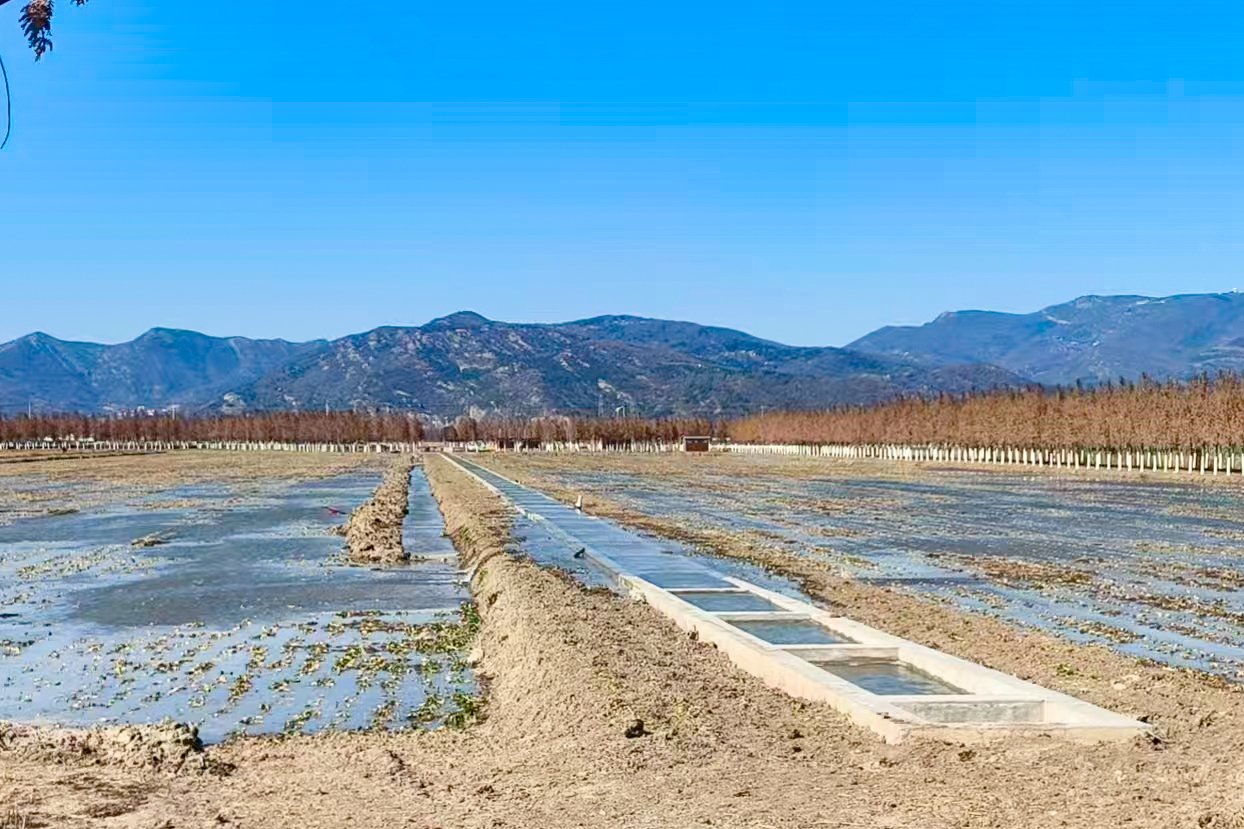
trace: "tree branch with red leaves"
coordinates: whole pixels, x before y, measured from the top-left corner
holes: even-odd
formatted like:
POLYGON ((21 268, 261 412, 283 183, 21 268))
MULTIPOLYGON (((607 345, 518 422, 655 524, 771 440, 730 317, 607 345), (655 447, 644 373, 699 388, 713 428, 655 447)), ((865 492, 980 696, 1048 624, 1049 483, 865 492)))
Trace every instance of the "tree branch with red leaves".
MULTIPOLYGON (((51 34, 51 25, 54 7, 53 0, 29 0, 19 14, 19 23, 37 60, 52 48, 51 34)), ((87 0, 71 0, 76 6, 84 5, 87 0)), ((10 0, 0 0, 1 7, 10 0)))

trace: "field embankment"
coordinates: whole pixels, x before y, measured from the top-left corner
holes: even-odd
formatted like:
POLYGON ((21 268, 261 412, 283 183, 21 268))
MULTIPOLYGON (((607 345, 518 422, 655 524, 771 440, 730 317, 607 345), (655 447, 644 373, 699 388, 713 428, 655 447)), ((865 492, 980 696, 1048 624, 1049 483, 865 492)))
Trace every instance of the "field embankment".
POLYGON ((409 556, 402 544, 402 523, 407 513, 411 472, 416 464, 416 457, 404 455, 393 461, 371 499, 354 510, 342 529, 349 558, 359 563, 397 563, 407 560, 409 556))

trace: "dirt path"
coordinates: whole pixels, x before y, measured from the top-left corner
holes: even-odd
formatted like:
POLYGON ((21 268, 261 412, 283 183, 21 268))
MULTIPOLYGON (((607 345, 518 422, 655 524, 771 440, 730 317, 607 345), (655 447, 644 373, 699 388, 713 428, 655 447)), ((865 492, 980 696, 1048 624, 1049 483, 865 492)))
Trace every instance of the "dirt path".
MULTIPOLYGON (((242 827, 586 827, 1034 827, 1057 826, 1219 827, 1244 825, 1244 741, 1240 695, 1173 672, 1153 672, 1099 651, 1021 636, 996 649, 995 658, 1060 678, 1063 688, 1083 680, 1098 703, 1125 702, 1151 707, 1168 736, 1167 743, 1079 746, 1046 740, 1013 740, 975 749, 930 742, 888 747, 826 707, 795 701, 740 673, 710 646, 691 640, 648 606, 580 585, 505 552, 509 513, 497 498, 439 458, 430 460, 429 478, 471 578, 482 621, 476 669, 490 679, 486 721, 468 730, 242 740, 206 750, 213 771, 148 772, 71 757, 57 764, 0 750, 0 822, 8 810, 28 818, 27 826, 242 827), (1058 677, 1057 663, 1085 672, 1058 677)), ((865 594, 828 581, 840 603, 896 621, 967 656, 985 644, 981 620, 880 592, 865 594)))

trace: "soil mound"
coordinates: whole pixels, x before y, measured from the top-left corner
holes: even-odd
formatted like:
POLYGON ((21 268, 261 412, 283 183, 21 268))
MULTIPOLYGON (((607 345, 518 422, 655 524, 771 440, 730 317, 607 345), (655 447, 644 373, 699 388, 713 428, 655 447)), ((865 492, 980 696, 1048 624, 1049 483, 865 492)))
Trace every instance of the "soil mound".
POLYGON ((402 456, 391 466, 370 500, 353 511, 344 527, 347 554, 354 561, 364 563, 393 563, 406 561, 409 557, 402 544, 402 523, 408 511, 409 479, 416 460, 413 456, 402 456))
POLYGON ((167 772, 200 771, 208 767, 197 728, 180 723, 167 722, 156 725, 142 725, 100 728, 85 730, 31 726, 0 722, 0 758, 8 756, 20 759, 65 764, 105 765, 148 769, 167 772))

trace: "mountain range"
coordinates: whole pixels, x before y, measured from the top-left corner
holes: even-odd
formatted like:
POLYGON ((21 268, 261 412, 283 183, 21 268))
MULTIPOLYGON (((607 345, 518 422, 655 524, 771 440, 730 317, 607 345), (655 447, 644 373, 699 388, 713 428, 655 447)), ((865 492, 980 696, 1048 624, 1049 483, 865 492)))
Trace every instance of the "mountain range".
POLYGON ((867 354, 847 349, 792 347, 724 328, 627 316, 608 316, 560 324, 515 324, 490 320, 472 312, 461 312, 415 327, 384 327, 330 341, 300 342, 211 337, 193 332, 155 328, 131 342, 115 345, 66 342, 38 332, 0 346, 0 412, 42 411, 110 411, 177 406, 183 411, 232 411, 307 408, 408 410, 433 418, 450 418, 462 413, 516 415, 553 413, 728 416, 765 408, 810 408, 838 403, 878 401, 901 394, 972 390, 1024 382, 1014 373, 988 365, 926 364, 904 357, 867 354))
POLYGON ((884 327, 849 344, 848 349, 911 359, 931 367, 973 361, 998 366, 1043 384, 1068 385, 1078 381, 1097 383, 1124 378, 1134 380, 1145 374, 1156 379, 1184 378, 1204 372, 1244 370, 1244 294, 1235 292, 1218 294, 1193 294, 1156 298, 1137 296, 1086 296, 1028 314, 967 311, 945 313, 923 326, 884 327))
POLYGON ((277 340, 253 340, 239 337, 217 338, 189 331, 155 328, 130 342, 113 345, 64 341, 39 332, 0 345, 0 413, 26 410, 99 412, 111 409, 161 408, 173 405, 194 406, 213 401, 260 378, 273 369, 302 354, 317 350, 323 342, 298 344, 277 340))
POLYGON ((1150 376, 1161 379, 1223 369, 1244 370, 1244 293, 1167 296, 1088 296, 1028 314, 969 311, 949 312, 924 325, 884 327, 842 348, 789 346, 730 329, 631 316, 605 316, 558 324, 518 324, 492 320, 464 311, 418 326, 381 328, 337 339, 306 342, 211 337, 197 332, 155 328, 132 341, 114 345, 64 341, 38 332, 0 346, 0 413, 67 411, 97 412, 178 407, 186 413, 308 408, 405 410, 438 420, 464 413, 518 415, 550 413, 731 416, 768 408, 812 408, 844 403, 869 403, 904 394, 967 391, 1031 383, 1065 384, 1150 376))

